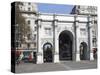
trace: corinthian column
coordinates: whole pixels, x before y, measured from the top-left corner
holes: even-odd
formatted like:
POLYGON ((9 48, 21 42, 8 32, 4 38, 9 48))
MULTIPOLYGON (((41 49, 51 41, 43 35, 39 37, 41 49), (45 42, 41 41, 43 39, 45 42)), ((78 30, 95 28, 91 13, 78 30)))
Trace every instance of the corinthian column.
POLYGON ((75 19, 73 20, 75 20, 74 25, 75 29, 74 33, 75 31, 75 45, 76 57, 76 61, 80 61, 80 51, 79 46, 80 46, 78 37, 79 37, 80 32, 79 25, 78 21, 79 22, 77 19, 77 17, 79 16, 75 15, 75 19))
POLYGON ((54 28, 53 26, 54 30, 53 38, 54 40, 53 39, 54 45, 54 63, 58 63, 59 61, 59 41, 58 43, 59 39, 59 38, 57 34, 57 20, 54 19, 53 24, 54 28))
POLYGON ((37 64, 39 64, 43 63, 43 50, 41 48, 41 33, 42 35, 41 28, 41 21, 43 20, 38 19, 37 22, 37 51, 38 49, 37 54, 37 64))
POLYGON ((92 28, 93 26, 91 22, 92 22, 91 17, 90 15, 88 18, 88 24, 87 22, 88 26, 88 42, 90 55, 89 54, 90 60, 94 60, 92 47, 92 28))

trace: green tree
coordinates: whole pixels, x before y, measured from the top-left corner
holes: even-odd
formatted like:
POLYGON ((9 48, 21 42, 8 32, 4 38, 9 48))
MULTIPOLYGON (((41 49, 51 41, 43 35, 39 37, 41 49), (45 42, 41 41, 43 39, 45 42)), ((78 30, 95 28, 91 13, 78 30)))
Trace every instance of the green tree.
POLYGON ((20 35, 20 39, 22 39, 19 41, 24 42, 25 42, 25 37, 27 37, 27 36, 30 32, 30 26, 26 23, 24 15, 23 17, 22 14, 23 13, 20 9, 20 8, 18 7, 23 5, 23 3, 19 2, 17 3, 16 4, 16 9, 15 7, 16 11, 15 16, 16 16, 15 19, 16 19, 15 24, 17 24, 19 29, 20 34, 18 35, 20 35))

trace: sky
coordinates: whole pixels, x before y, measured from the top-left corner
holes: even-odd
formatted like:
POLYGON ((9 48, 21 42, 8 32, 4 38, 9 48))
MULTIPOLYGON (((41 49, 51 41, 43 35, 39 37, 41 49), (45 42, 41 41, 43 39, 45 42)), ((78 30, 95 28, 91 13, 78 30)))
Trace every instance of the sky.
POLYGON ((63 14, 70 14, 71 11, 74 6, 72 5, 68 5, 56 4, 52 4, 42 3, 38 3, 38 11, 41 13, 50 13, 63 14))

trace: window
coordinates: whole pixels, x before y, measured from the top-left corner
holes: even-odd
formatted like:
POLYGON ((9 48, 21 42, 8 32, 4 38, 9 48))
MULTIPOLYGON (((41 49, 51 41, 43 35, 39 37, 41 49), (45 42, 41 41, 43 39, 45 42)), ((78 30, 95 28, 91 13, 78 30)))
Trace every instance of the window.
POLYGON ((29 6, 28 11, 31 11, 31 8, 29 6))
POLYGON ((21 44, 18 42, 15 43, 16 48, 21 47, 21 44))
POLYGON ((16 45, 16 49, 17 48, 19 47, 19 43, 17 41, 15 45, 16 45))
POLYGON ((97 24, 97 22, 98 21, 94 20, 94 23, 97 24))
POLYGON ((30 20, 28 20, 27 23, 30 24, 30 20))
POLYGON ((86 29, 82 28, 80 30, 80 34, 82 35, 86 35, 86 29))
POLYGON ((37 29, 36 25, 34 28, 34 31, 38 30, 37 29))
POLYGON ((45 28, 45 34, 50 35, 51 35, 51 28, 45 28))
POLYGON ((95 31, 93 29, 92 31, 93 37, 95 35, 95 31))
POLYGON ((19 34, 17 32, 15 35, 15 40, 18 41, 19 41, 19 34))
POLYGON ((29 41, 31 39, 31 35, 29 34, 27 36, 29 41))
POLYGON ((30 43, 28 43, 27 46, 28 50, 30 47, 30 43))
POLYGON ((34 39, 32 40, 36 40, 36 34, 34 34, 34 39))
POLYGON ((36 41, 34 44, 34 47, 36 47, 36 41))
POLYGON ((31 5, 30 1, 28 4, 29 5, 31 5))

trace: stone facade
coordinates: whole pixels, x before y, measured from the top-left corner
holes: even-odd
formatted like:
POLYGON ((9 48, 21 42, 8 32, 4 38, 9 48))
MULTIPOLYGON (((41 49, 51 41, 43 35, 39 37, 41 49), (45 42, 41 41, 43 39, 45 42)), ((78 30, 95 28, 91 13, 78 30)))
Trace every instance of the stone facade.
POLYGON ((92 37, 93 48, 97 48, 97 44, 98 36, 98 30, 97 17, 97 7, 95 6, 81 6, 83 5, 79 6, 81 5, 78 5, 74 6, 73 10, 72 8, 71 14, 85 15, 90 15, 91 17, 93 26, 92 31, 93 34, 92 37))

